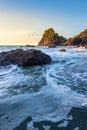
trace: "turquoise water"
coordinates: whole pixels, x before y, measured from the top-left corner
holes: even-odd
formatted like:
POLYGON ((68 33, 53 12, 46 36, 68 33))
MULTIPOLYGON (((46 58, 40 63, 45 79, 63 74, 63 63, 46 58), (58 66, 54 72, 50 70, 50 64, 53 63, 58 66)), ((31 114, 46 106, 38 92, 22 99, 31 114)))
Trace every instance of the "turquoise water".
MULTIPOLYGON (((52 60, 51 64, 40 66, 36 66, 24 68, 20 67, 15 66, 17 65, 12 65, 5 67, 0 67, 0 130, 87 130, 87 50, 85 49, 79 49, 72 47, 60 47, 54 48, 38 47, 34 47, 34 49, 38 49, 51 56, 52 60), (59 52, 58 50, 62 48, 66 48, 67 52, 59 52)), ((2 47, 4 46, 0 47, 0 52, 5 51, 12 50, 17 48, 28 49, 32 49, 29 47, 10 46, 2 47)))

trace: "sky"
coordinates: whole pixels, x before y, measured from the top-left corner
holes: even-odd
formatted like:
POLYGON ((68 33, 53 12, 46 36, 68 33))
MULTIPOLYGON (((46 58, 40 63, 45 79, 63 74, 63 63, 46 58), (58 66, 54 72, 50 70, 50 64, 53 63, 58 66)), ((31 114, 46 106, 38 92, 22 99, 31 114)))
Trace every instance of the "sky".
POLYGON ((75 35, 87 28, 87 0, 0 0, 0 45, 16 45, 21 44, 19 45, 28 44, 37 44, 40 40, 44 31, 45 30, 51 27, 60 35, 62 35, 67 38, 73 37, 75 35))

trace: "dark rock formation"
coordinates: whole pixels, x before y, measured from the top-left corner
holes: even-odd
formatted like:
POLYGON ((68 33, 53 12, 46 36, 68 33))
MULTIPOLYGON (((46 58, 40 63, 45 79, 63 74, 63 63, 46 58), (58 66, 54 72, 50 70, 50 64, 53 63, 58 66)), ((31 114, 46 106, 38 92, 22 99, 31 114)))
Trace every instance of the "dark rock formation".
POLYGON ((5 52, 1 52, 0 55, 0 66, 6 66, 12 64, 25 67, 35 65, 41 65, 46 64, 51 62, 51 60, 50 56, 47 55, 43 53, 39 50, 36 50, 32 49, 24 51, 25 50, 19 49, 14 50, 5 52))
POLYGON ((58 51, 62 52, 66 52, 66 49, 61 49, 58 51))
POLYGON ((33 45, 26 45, 26 47, 36 47, 33 45))
POLYGON ((70 38, 69 38, 65 44, 66 45, 71 46, 71 45, 80 47, 81 46, 87 48, 87 29, 85 30, 78 35, 74 36, 76 37, 70 38))
POLYGON ((62 36, 60 36, 56 33, 55 32, 53 29, 54 28, 49 28, 49 29, 45 31, 42 38, 38 44, 38 46, 44 46, 53 47, 62 45, 62 43, 66 42, 66 38, 65 38, 62 36))

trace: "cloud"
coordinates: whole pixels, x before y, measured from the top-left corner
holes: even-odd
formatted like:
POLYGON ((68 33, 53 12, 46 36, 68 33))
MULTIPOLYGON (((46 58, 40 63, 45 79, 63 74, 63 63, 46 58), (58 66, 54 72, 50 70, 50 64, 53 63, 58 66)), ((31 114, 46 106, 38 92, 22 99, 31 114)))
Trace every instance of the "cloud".
POLYGON ((35 32, 33 33, 28 33, 28 36, 31 37, 38 37, 43 35, 35 32))

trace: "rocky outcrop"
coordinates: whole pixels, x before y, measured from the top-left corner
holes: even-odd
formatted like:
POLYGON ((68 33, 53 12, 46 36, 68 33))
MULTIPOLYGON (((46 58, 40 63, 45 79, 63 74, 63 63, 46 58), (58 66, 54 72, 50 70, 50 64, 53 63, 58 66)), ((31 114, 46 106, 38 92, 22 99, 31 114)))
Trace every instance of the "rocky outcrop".
POLYGON ((61 49, 58 51, 62 52, 66 52, 66 49, 61 49))
POLYGON ((19 49, 14 50, 5 52, 1 52, 0 55, 0 66, 6 66, 12 64, 25 67, 35 65, 41 65, 46 64, 51 62, 51 60, 50 56, 47 55, 43 53, 39 50, 36 50, 32 49, 24 51, 25 50, 19 49))
POLYGON ((76 37, 70 38, 69 38, 65 44, 66 45, 71 46, 71 45, 80 47, 81 46, 87 48, 87 29, 85 30, 78 35, 74 36, 76 37))
POLYGON ((62 45, 62 43, 66 42, 66 38, 65 38, 62 36, 60 36, 56 33, 55 32, 53 29, 54 28, 49 28, 49 29, 45 31, 42 38, 38 44, 38 46, 44 46, 53 47, 62 45))

